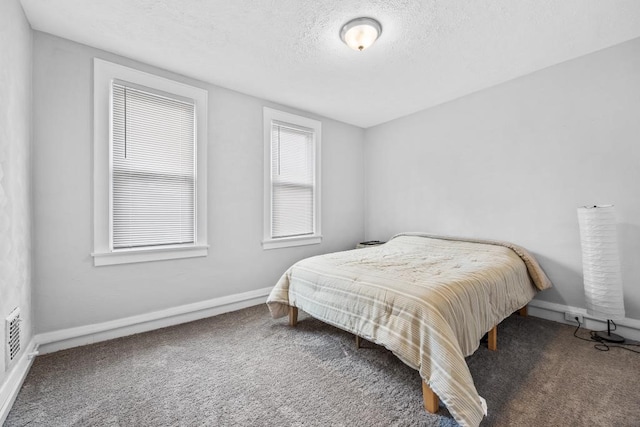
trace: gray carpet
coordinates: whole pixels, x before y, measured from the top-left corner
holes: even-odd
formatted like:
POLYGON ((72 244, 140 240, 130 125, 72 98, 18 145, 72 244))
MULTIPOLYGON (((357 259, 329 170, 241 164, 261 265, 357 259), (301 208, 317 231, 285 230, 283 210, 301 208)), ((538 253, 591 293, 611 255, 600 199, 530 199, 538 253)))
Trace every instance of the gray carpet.
MULTIPOLYGON (((434 416, 423 411, 419 375, 383 348, 365 342, 365 348, 356 350, 353 336, 302 314, 297 328, 288 327, 285 319, 271 320, 265 304, 236 312, 173 327, 37 357, 6 422, 6 426, 404 426, 457 426, 444 407, 434 416)), ((531 317, 511 316, 498 327, 498 352, 489 352, 484 345, 467 360, 479 392, 487 400, 490 411, 482 426, 637 426, 640 422, 640 355, 617 349, 607 352, 596 351, 590 343, 573 338, 571 327, 531 317)))

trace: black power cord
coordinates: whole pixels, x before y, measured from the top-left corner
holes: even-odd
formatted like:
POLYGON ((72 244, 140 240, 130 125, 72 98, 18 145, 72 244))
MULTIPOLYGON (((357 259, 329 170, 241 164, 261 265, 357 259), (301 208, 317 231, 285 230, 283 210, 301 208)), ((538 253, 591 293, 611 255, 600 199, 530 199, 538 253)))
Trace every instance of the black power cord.
MULTIPOLYGON (((573 334, 577 338, 581 340, 591 342, 596 342, 593 347, 600 351, 608 351, 612 348, 619 348, 636 353, 640 353, 640 351, 629 348, 627 347, 640 347, 640 343, 637 342, 621 344, 612 344, 608 343, 598 336, 597 333, 599 331, 590 331, 590 337, 589 339, 581 337, 576 334, 581 327, 581 323, 578 317, 574 318, 578 325, 573 334)), ((614 332, 617 328, 617 326, 612 320, 611 322, 614 326, 614 332)))

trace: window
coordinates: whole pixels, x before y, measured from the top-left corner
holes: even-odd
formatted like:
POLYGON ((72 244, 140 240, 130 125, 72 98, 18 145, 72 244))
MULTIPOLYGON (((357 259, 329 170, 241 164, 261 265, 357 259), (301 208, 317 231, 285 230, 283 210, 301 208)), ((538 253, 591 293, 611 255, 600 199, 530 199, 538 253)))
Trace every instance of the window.
POLYGON ((206 119, 207 91, 101 60, 94 59, 94 265, 103 265, 202 256, 207 256, 206 231, 206 119))
POLYGON ((320 225, 320 156, 321 122, 314 120, 264 107, 265 163, 265 211, 263 248, 268 249, 321 243, 320 225))

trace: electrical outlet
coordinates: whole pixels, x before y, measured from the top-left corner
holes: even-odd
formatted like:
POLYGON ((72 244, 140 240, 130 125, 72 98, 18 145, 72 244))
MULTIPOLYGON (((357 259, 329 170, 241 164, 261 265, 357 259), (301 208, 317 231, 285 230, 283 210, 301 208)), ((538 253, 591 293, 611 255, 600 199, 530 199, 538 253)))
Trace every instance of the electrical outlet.
POLYGON ((584 325, 584 321, 583 316, 582 314, 569 312, 565 312, 564 317, 565 315, 565 320, 574 323, 576 323, 576 317, 577 317, 580 324, 584 325))

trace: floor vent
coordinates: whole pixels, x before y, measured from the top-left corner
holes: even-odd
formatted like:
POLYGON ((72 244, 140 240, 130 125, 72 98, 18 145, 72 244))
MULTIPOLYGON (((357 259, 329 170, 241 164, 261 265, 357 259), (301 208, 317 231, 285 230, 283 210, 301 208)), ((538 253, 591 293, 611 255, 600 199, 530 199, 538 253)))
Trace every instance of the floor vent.
POLYGON ((21 327, 20 325, 21 321, 19 308, 15 308, 6 319, 6 369, 8 370, 17 359, 19 353, 21 348, 21 327))

